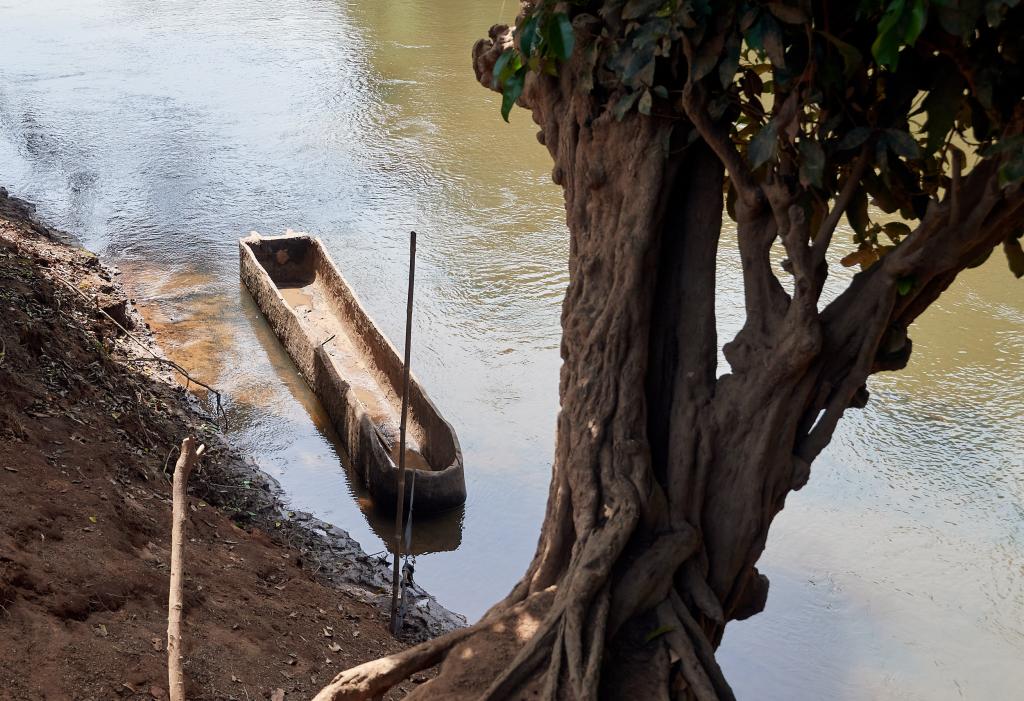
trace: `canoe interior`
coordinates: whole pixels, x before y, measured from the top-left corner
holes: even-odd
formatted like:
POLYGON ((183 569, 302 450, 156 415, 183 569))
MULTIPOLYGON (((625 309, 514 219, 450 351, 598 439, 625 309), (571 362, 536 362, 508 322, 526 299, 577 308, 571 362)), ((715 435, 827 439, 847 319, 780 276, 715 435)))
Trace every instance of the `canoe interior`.
MULTIPOLYGON (((320 395, 343 394, 346 405, 358 401, 360 427, 367 418, 393 466, 398 463, 402 376, 402 361, 397 351, 373 323, 319 241, 309 236, 292 235, 281 237, 250 237, 243 240, 243 279, 246 275, 245 246, 249 249, 280 297, 276 300, 256 299, 307 380, 317 374, 335 378, 334 384, 324 388, 311 381, 330 414, 351 412, 351 406, 332 411, 333 397, 320 395), (298 321, 299 330, 290 330, 291 325, 272 318, 273 307, 283 301, 289 315, 298 321), (329 364, 329 372, 317 372, 322 364, 329 364)), ((452 428, 440 415, 414 376, 410 384, 410 410, 407 434, 406 467, 420 471, 416 489, 416 501, 431 498, 431 490, 441 488, 440 474, 457 468, 458 475, 448 475, 445 481, 454 484, 464 493, 461 453, 452 428)), ((251 292, 258 283, 246 280, 251 292)), ((349 438, 363 442, 366 436, 349 438)))

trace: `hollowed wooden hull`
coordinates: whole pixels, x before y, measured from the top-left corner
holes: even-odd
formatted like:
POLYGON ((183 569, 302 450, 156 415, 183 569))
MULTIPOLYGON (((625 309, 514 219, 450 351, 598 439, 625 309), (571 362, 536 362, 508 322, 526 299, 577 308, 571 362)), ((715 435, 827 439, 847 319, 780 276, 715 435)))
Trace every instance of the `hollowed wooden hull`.
MULTIPOLYGON (((353 461, 353 466, 378 505, 394 510, 397 493, 398 432, 401 402, 403 362, 395 348, 371 320, 318 238, 302 235, 262 237, 255 233, 239 241, 241 278, 270 325, 327 412, 353 461)), ((461 449, 453 429, 443 418, 413 375, 410 381, 407 464, 407 500, 415 480, 414 511, 435 513, 464 503, 466 495, 461 449)))

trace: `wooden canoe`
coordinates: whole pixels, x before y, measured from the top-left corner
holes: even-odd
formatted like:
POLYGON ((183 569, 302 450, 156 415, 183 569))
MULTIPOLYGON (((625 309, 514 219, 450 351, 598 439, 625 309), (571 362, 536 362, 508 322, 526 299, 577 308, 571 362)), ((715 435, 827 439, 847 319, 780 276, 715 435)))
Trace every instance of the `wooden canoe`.
MULTIPOLYGON (((396 504, 403 363, 401 356, 372 320, 318 238, 302 234, 264 237, 255 232, 239 241, 241 278, 275 333, 326 410, 357 471, 376 504, 393 512, 396 504)), ((466 493, 461 449, 452 426, 446 421, 413 375, 411 379, 406 458, 406 501, 415 482, 414 511, 422 513, 436 512, 464 504, 466 493)))

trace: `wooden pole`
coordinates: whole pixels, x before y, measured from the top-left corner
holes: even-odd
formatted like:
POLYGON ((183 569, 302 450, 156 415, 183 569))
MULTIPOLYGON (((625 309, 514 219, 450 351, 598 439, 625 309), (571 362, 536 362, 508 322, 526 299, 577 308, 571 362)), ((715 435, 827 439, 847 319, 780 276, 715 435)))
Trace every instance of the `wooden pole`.
POLYGON ((401 632, 402 622, 399 614, 400 562, 402 547, 406 468, 405 464, 407 419, 409 396, 411 340, 416 246, 416 231, 411 231, 410 236, 410 257, 403 377, 403 390, 400 429, 399 464, 396 519, 395 526, 395 547, 393 569, 391 616, 391 632, 396 636, 401 632))
POLYGON ((170 581, 168 608, 167 642, 169 695, 170 701, 185 701, 181 623, 183 604, 183 565, 185 534, 185 527, 187 519, 187 483, 189 476, 205 449, 205 445, 199 445, 197 450, 195 438, 188 437, 183 440, 179 457, 177 461, 173 478, 173 488, 170 581))

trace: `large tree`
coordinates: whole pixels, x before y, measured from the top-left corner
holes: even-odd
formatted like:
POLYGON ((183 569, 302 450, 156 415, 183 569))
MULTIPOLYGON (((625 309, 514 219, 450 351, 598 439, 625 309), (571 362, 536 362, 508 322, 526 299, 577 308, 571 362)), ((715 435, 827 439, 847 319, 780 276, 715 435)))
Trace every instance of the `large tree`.
POLYGON ((554 162, 553 180, 564 188, 570 236, 570 281, 562 312, 561 414, 547 513, 534 560, 515 589, 474 627, 341 674, 321 698, 366 698, 425 666, 445 660, 436 679, 419 687, 413 696, 434 698, 732 698, 714 654, 727 624, 763 610, 769 583, 756 569, 772 522, 790 491, 802 488, 845 411, 869 401, 865 381, 876 371, 902 369, 912 350, 906 329, 967 267, 978 265, 1001 245, 1016 276, 1023 274, 1024 179, 1024 8, 1015 0, 850 0, 846 2, 690 0, 536 0, 524 3, 515 28, 497 26, 472 51, 480 83, 503 93, 505 118, 515 102, 530 110, 554 162), (746 324, 722 349, 729 368, 719 374, 715 310, 716 258, 721 246, 736 247, 742 264, 746 324), (823 300, 826 276, 839 265, 861 268, 836 296, 823 300), (834 235, 845 216, 854 237, 834 235), (733 219, 736 233, 723 235, 723 216, 733 219))

